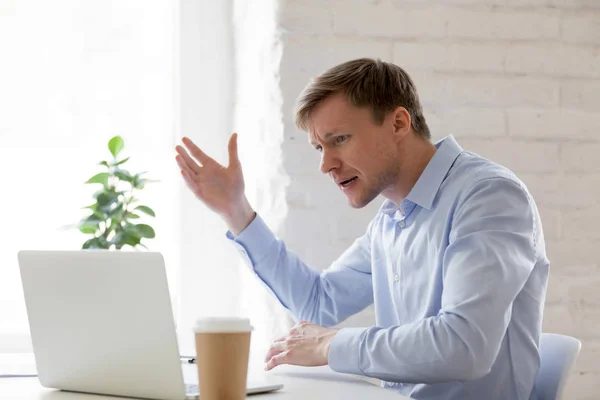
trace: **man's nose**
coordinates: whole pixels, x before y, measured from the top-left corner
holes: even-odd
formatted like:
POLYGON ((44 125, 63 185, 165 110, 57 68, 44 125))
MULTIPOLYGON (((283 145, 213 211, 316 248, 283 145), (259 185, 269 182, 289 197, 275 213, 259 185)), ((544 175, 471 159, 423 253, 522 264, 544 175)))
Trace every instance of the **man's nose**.
POLYGON ((322 150, 321 156, 320 171, 325 174, 326 174, 339 167, 340 162, 338 158, 331 152, 326 150, 322 150))

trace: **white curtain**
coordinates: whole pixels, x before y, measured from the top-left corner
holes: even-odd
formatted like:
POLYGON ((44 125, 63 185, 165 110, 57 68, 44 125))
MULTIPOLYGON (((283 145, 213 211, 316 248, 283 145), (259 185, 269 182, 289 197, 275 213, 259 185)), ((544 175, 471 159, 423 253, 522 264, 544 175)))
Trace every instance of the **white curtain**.
MULTIPOLYGON (((277 230, 286 213, 285 196, 286 177, 281 170, 281 144, 283 133, 280 111, 281 105, 277 74, 281 49, 277 47, 275 27, 276 0, 249 2, 229 0, 216 2, 196 0, 181 1, 179 28, 178 69, 179 73, 178 116, 178 132, 193 139, 207 153, 222 163, 227 164, 227 144, 230 134, 235 131, 239 133, 239 148, 246 184, 246 191, 251 203, 272 228, 277 230)), ((180 349, 185 354, 193 351, 191 328, 196 317, 210 315, 229 315, 249 317, 254 326, 252 350, 259 358, 273 338, 285 332, 289 324, 283 309, 244 264, 233 246, 225 237, 226 227, 220 219, 210 211, 186 189, 182 187, 181 206, 181 301, 179 332, 180 349)))
MULTIPOLYGON (((284 136, 284 128, 282 111, 283 105, 279 73, 283 47, 277 27, 277 0, 265 0, 251 3, 244 0, 234 0, 234 22, 236 71, 234 130, 239 132, 239 150, 246 180, 246 193, 255 209, 277 235, 280 231, 288 211, 286 196, 286 189, 289 184, 289 178, 283 167, 283 156, 282 147, 284 136)), ((241 276, 245 302, 244 312, 255 323, 254 340, 254 350, 258 353, 264 353, 273 340, 285 335, 294 322, 292 316, 282 306, 262 282, 244 265, 241 276)))

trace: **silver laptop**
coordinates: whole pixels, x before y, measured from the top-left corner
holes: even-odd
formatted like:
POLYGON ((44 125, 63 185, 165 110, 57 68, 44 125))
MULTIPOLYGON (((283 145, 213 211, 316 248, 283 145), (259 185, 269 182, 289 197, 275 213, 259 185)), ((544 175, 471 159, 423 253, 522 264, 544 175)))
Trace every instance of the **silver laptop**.
MULTIPOLYGON (((157 252, 133 252, 98 250, 75 251, 19 251, 18 257, 35 358, 40 382, 45 387, 81 392, 152 399, 173 400, 194 399, 198 397, 197 377, 194 364, 181 364, 163 257, 157 252)), ((279 389, 284 385, 260 382, 248 384, 247 393, 261 393, 279 389)))

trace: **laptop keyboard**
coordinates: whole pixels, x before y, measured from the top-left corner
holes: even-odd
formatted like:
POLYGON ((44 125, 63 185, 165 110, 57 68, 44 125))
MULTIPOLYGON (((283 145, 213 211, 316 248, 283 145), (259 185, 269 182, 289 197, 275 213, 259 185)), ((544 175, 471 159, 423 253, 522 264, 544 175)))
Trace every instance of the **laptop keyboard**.
POLYGON ((185 387, 186 395, 198 395, 199 393, 199 388, 197 384, 185 384, 185 387))

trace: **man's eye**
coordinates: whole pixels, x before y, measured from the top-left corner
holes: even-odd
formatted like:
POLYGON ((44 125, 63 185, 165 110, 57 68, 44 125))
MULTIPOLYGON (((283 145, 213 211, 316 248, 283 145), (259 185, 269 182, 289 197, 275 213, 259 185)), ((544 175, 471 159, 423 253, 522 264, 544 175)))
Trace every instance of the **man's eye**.
POLYGON ((337 137, 336 138, 336 143, 340 143, 346 140, 348 136, 346 135, 342 135, 337 137))

